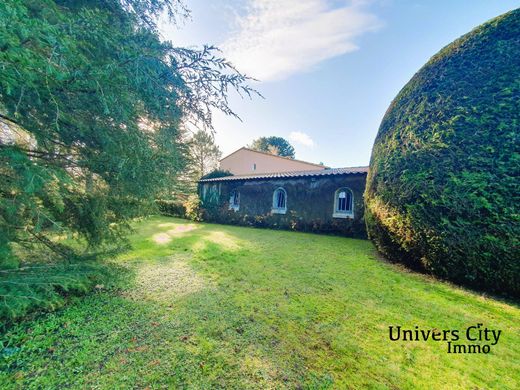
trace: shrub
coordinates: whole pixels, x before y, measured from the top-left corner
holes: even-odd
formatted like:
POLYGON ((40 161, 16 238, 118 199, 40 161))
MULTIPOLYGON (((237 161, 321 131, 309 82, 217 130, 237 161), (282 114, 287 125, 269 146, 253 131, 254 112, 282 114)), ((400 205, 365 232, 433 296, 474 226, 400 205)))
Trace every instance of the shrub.
POLYGON ((163 215, 182 218, 186 218, 186 209, 183 202, 176 200, 166 200, 160 199, 155 201, 160 213, 163 215))
POLYGON ((201 202, 198 195, 192 194, 188 198, 184 203, 186 219, 187 218, 194 221, 203 221, 203 211, 201 207, 201 202))
POLYGON ((218 178, 222 177, 233 176, 233 175, 230 171, 217 169, 201 177, 201 180, 205 179, 218 178))
POLYGON ((520 10, 515 10, 485 23, 441 50, 414 76, 393 101, 383 119, 373 148, 365 196, 367 231, 379 250, 390 259, 424 269, 436 275, 478 288, 520 296, 520 212, 520 156, 518 147, 520 140, 520 10))

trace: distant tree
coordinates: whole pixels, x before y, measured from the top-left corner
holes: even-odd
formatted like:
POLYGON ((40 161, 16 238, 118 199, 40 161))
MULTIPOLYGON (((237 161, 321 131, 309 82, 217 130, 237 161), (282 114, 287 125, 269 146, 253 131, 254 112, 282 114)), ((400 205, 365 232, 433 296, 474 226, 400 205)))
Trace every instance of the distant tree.
POLYGON ((201 179, 207 179, 225 177, 230 176, 234 176, 231 172, 227 170, 222 170, 218 169, 213 171, 201 177, 201 179))
POLYGON ((269 153, 280 156, 287 157, 294 159, 295 155, 294 147, 285 139, 281 137, 271 136, 269 137, 261 137, 253 141, 249 147, 252 149, 269 153))
POLYGON ((187 131, 183 129, 183 152, 185 157, 186 163, 185 167, 163 192, 160 193, 158 197, 163 200, 185 200, 190 195, 196 193, 198 181, 207 175, 212 172, 218 172, 219 164, 219 160, 222 154, 219 148, 215 143, 213 135, 209 132, 203 130, 199 130, 191 136, 186 135, 187 131))
POLYGON ((198 130, 189 142, 189 153, 190 169, 193 174, 192 176, 197 180, 208 173, 217 169, 219 165, 219 160, 222 154, 219 148, 215 143, 214 138, 211 134, 202 130, 198 130))

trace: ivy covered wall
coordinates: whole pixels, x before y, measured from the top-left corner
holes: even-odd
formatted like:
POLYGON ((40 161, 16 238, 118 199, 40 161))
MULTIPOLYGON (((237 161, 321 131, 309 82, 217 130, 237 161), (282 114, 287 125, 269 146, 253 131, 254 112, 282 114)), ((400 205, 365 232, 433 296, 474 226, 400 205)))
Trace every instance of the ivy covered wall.
POLYGON ((364 210, 363 194, 365 187, 366 173, 315 177, 303 177, 284 179, 271 179, 235 180, 201 183, 199 189, 205 221, 250 226, 326 233, 343 235, 353 237, 366 238, 366 232, 363 214, 364 210), (350 188, 353 195, 353 218, 333 218, 335 191, 344 187, 350 188), (285 214, 277 214, 272 212, 274 190, 281 187, 285 189, 287 196, 286 203, 287 209, 285 214), (237 210, 230 209, 229 204, 232 191, 239 191, 239 206, 237 210))

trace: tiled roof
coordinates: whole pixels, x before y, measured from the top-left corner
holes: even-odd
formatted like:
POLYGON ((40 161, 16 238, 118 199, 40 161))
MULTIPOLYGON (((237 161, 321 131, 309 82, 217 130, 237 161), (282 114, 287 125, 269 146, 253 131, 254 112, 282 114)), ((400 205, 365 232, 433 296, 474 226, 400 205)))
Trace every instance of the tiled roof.
POLYGON ((330 176, 334 175, 357 174, 364 174, 368 172, 368 167, 349 167, 345 168, 332 168, 320 170, 293 171, 289 172, 281 172, 257 174, 243 175, 229 176, 214 178, 200 180, 201 183, 212 182, 230 181, 243 180, 264 179, 290 178, 301 177, 330 176))

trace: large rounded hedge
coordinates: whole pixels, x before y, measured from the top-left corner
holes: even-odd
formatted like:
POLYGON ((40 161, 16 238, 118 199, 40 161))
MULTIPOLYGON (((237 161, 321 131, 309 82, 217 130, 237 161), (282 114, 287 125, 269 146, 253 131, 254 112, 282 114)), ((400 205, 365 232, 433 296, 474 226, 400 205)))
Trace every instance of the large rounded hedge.
POLYGON ((365 196, 367 229, 370 237, 386 257, 427 271, 441 277, 477 288, 520 296, 520 8, 487 22, 450 44, 433 57, 405 86, 391 104, 383 119, 373 148, 365 196))

